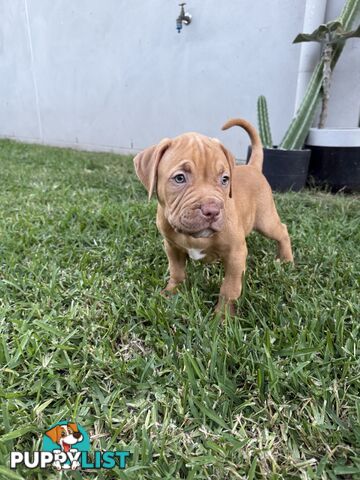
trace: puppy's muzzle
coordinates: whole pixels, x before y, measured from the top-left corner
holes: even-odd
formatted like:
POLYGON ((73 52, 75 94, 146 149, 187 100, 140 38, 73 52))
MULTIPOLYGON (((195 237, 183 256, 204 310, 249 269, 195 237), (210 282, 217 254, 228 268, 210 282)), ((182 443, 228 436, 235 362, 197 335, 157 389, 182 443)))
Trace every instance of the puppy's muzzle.
POLYGON ((213 222, 219 219, 220 214, 221 210, 221 206, 220 202, 209 202, 211 203, 206 203, 201 205, 200 208, 201 213, 209 222, 213 222))
POLYGON ((184 209, 180 216, 180 225, 178 225, 176 229, 181 232, 196 237, 208 237, 221 230, 224 224, 224 204, 222 200, 213 199, 201 202, 194 206, 184 209))

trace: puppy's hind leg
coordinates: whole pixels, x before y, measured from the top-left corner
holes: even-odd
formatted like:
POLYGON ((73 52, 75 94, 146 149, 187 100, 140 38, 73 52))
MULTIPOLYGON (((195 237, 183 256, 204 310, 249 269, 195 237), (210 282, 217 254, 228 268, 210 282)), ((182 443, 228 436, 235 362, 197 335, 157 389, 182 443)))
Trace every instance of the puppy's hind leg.
POLYGON ((281 222, 273 200, 266 211, 262 211, 256 220, 255 229, 256 230, 265 236, 276 241, 278 246, 277 257, 280 260, 287 262, 293 262, 293 257, 290 238, 288 233, 287 226, 281 222))
POLYGON ((177 286, 185 279, 186 253, 180 250, 170 243, 165 239, 164 242, 165 250, 168 258, 169 264, 170 277, 168 282, 165 288, 162 292, 163 294, 170 293, 175 293, 177 286))

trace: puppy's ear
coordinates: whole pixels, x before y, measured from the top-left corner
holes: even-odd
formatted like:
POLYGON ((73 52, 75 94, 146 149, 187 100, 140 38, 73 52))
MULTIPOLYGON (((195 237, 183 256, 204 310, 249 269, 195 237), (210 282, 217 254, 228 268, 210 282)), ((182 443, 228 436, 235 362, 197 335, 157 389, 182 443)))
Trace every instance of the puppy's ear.
POLYGON ((233 154, 216 138, 212 139, 218 144, 225 155, 226 158, 228 163, 230 175, 230 182, 229 197, 232 198, 233 182, 233 170, 235 166, 235 158, 233 154))
POLYGON ((141 152, 135 156, 134 161, 135 170, 138 177, 147 190, 148 192, 148 199, 150 200, 156 186, 157 178, 157 172, 159 163, 166 150, 168 149, 171 143, 171 139, 165 138, 158 144, 150 147, 141 152))
POLYGON ((61 435, 61 427, 59 426, 55 426, 55 427, 45 432, 45 435, 49 437, 54 443, 58 443, 60 439, 61 435))
POLYGON ((71 428, 73 432, 78 432, 78 430, 79 432, 78 427, 76 423, 73 423, 69 422, 68 424, 68 428, 69 427, 71 428))

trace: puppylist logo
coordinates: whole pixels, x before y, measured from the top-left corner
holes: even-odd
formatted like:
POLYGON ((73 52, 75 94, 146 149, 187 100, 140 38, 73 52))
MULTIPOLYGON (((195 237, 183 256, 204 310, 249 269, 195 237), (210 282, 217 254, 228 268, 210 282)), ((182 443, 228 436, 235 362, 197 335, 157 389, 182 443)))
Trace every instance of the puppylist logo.
POLYGON ((30 469, 39 468, 45 469, 53 466, 59 471, 63 470, 90 469, 112 469, 117 467, 125 470, 127 458, 131 455, 129 451, 94 451, 92 455, 89 455, 90 449, 90 440, 86 431, 77 423, 65 421, 61 421, 49 428, 44 434, 41 451, 28 452, 26 451, 22 452, 12 451, 10 457, 10 469, 16 469, 20 464, 30 469))

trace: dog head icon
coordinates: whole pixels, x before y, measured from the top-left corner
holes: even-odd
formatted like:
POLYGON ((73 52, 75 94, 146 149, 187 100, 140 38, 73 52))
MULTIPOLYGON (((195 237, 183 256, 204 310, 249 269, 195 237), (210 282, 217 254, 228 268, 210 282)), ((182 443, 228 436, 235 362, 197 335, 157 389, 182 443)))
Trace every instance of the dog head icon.
POLYGON ((60 446, 62 451, 66 453, 77 443, 81 442, 83 440, 83 436, 79 430, 77 424, 68 422, 70 423, 62 425, 57 425, 51 429, 44 433, 49 437, 52 441, 60 446))

